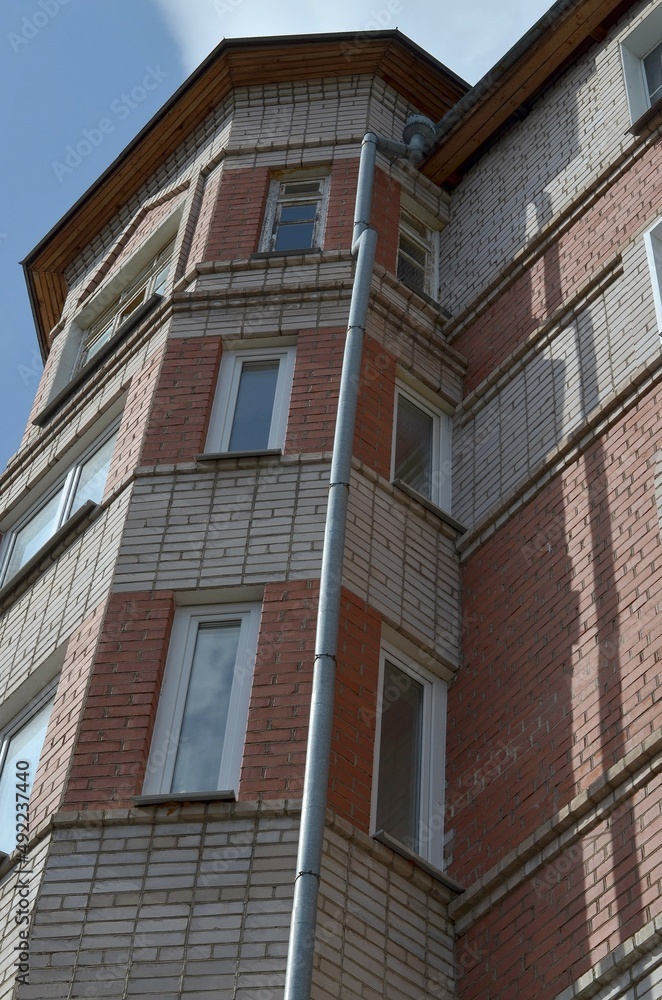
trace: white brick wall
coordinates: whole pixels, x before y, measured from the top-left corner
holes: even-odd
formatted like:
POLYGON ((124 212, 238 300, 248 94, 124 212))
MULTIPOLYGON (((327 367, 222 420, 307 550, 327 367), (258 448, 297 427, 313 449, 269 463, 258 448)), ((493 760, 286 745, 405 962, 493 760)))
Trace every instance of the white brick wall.
POLYGON ((115 590, 186 588, 258 583, 283 578, 302 579, 319 574, 328 484, 328 465, 317 460, 306 463, 266 460, 255 468, 255 460, 232 460, 219 462, 217 467, 191 467, 160 475, 145 475, 136 482, 117 568, 115 590))
MULTIPOLYGON (((35 912, 31 937, 32 969, 29 987, 20 987, 16 1000, 103 996, 115 1000, 146 995, 162 999, 281 996, 284 979, 298 834, 298 815, 281 802, 257 812, 255 803, 217 804, 155 810, 135 811, 104 825, 69 826, 72 814, 63 814, 55 830, 35 912)), ((406 996, 440 996, 453 981, 453 942, 447 914, 448 892, 425 874, 345 824, 327 831, 320 898, 313 997, 365 997, 376 989, 387 995, 386 982, 406 996)))
POLYGON ((630 125, 619 47, 620 41, 651 9, 657 0, 648 0, 636 6, 611 30, 605 43, 594 45, 536 104, 526 120, 503 136, 467 175, 452 196, 451 223, 441 234, 440 300, 454 315, 466 307, 546 223, 584 190, 631 143, 632 137, 625 134, 630 125))
POLYGON ((639 236, 623 249, 623 273, 570 324, 542 340, 496 384, 496 389, 483 396, 481 386, 477 391, 478 400, 461 419, 456 420, 454 429, 453 514, 468 526, 480 521, 505 493, 518 487, 557 445, 586 422, 588 416, 604 405, 609 396, 627 387, 635 371, 659 355, 661 347, 653 300, 651 281, 643 237, 639 236))

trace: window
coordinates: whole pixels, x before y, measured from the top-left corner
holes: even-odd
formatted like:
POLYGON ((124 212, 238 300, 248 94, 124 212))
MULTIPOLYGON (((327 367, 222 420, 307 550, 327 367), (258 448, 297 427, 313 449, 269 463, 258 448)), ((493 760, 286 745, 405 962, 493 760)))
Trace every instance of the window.
POLYGON ((450 416, 402 387, 397 391, 393 451, 393 479, 401 482, 445 510, 450 510, 451 500, 451 420, 450 416))
POLYGON ((5 584, 37 553, 65 522, 89 500, 99 503, 102 499, 118 429, 116 421, 109 430, 91 446, 57 483, 6 534, 0 549, 1 563, 0 584, 5 584))
POLYGON ((662 3, 628 35, 621 45, 621 54, 631 121, 635 124, 662 96, 662 3))
POLYGON ((436 234, 422 221, 406 209, 401 210, 400 221, 397 266, 397 278, 415 291, 432 296, 436 295, 436 234))
POLYGON ((180 609, 176 614, 144 786, 144 794, 188 793, 237 790, 244 742, 259 622, 259 605, 239 605, 220 608, 203 607, 180 609))
POLYGON ((373 786, 373 831, 382 830, 408 848, 439 867, 443 864, 443 802, 446 686, 444 682, 392 650, 383 653, 381 665, 381 678, 375 751, 376 762, 373 786))
POLYGON ((328 186, 328 176, 302 176, 272 181, 269 197, 261 246, 263 251, 275 251, 302 250, 321 247, 323 234, 328 186))
POLYGON ((653 293, 659 330, 662 334, 662 220, 657 220, 654 226, 645 233, 645 241, 653 288, 653 293))
POLYGON ((83 336, 79 355, 76 365, 76 372, 97 353, 103 345, 107 343, 123 322, 154 294, 163 294, 168 277, 175 244, 174 238, 133 278, 97 319, 93 321, 83 336))
POLYGON ((226 351, 222 359, 217 390, 211 417, 207 451, 222 452, 262 451, 282 447, 285 437, 294 363, 295 350, 293 347, 263 351, 226 351))
POLYGON ((54 690, 52 684, 47 690, 5 728, 0 737, 0 851, 9 854, 16 848, 17 832, 30 832, 16 830, 20 822, 16 816, 26 813, 26 803, 31 791, 45 737, 54 697, 54 690))

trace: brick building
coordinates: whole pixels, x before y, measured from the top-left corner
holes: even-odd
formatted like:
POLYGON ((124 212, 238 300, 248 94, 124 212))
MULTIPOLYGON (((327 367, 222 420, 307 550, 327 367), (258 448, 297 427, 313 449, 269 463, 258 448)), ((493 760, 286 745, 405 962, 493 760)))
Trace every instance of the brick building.
POLYGON ((224 41, 24 263, 46 366, 22 444, 0 480, 1 851, 2 963, 0 999, 280 997, 283 992, 301 810, 329 473, 354 264, 350 250, 361 141, 367 131, 399 141, 411 113, 438 121, 436 143, 420 165, 378 153, 371 220, 378 234, 359 384, 343 567, 327 813, 317 915, 312 997, 651 1000, 662 996, 661 807, 662 725, 658 710, 662 355, 662 176, 658 140, 662 124, 662 4, 657 0, 562 0, 473 89, 397 32, 224 41))

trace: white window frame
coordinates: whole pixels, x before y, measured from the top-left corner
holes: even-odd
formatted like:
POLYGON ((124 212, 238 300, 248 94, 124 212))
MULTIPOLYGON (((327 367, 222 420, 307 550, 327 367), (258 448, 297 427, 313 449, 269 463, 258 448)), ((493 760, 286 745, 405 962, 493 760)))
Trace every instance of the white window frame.
POLYGON ((85 339, 91 327, 108 311, 112 304, 162 250, 174 239, 175 246, 164 294, 166 295, 173 282, 174 270, 173 264, 176 260, 179 230, 184 208, 183 201, 145 240, 138 250, 116 269, 90 297, 72 319, 57 367, 56 375, 48 397, 55 398, 68 384, 81 368, 80 359, 85 339))
POLYGON ((237 794, 244 746, 260 619, 261 606, 257 604, 237 604, 237 605, 182 607, 176 611, 143 789, 144 795, 162 795, 170 793, 198 629, 202 625, 241 620, 241 627, 220 770, 216 789, 193 790, 192 795, 201 792, 232 791, 237 794))
POLYGON ((117 418, 92 442, 57 480, 7 529, 0 545, 0 587, 10 581, 30 561, 29 559, 8 578, 7 572, 12 555, 16 538, 19 533, 61 489, 62 493, 54 521, 55 527, 48 540, 44 542, 42 547, 47 545, 50 539, 71 517, 71 508, 79 481, 82 467, 118 430, 120 425, 120 418, 117 418))
MULTIPOLYGON (((452 458, 452 419, 449 413, 409 386, 399 381, 396 383, 391 456, 391 480, 396 481, 396 450, 399 398, 404 397, 413 405, 431 417, 433 422, 432 461, 432 484, 431 495, 420 494, 441 509, 450 513, 452 500, 451 462, 452 458), (448 476, 441 473, 445 467, 448 471, 448 476)), ((414 490, 406 481, 401 480, 405 485, 414 490)))
MULTIPOLYGON (((17 735, 38 713, 50 703, 52 709, 57 687, 57 679, 49 684, 34 698, 6 725, 0 731, 0 783, 4 779, 9 745, 13 737, 17 735)), ((38 765, 43 749, 43 742, 34 772, 30 776, 30 796, 33 788, 38 765)), ((6 851, 4 846, 0 844, 0 853, 11 853, 11 851, 6 851)), ((45 739, 50 721, 50 713, 43 740, 45 739)), ((16 779, 11 775, 12 789, 16 779)))
POLYGON ((123 323, 128 320, 134 312, 147 302, 155 290, 157 278, 166 267, 167 270, 161 293, 162 296, 172 276, 172 268, 175 254, 176 236, 172 236, 147 262, 141 265, 133 258, 132 272, 125 272, 125 278, 131 273, 134 275, 114 297, 83 333, 78 356, 74 370, 74 374, 96 355, 96 351, 89 354, 89 348, 94 345, 105 330, 109 327, 110 333, 101 346, 109 342, 123 323), (131 313, 123 315, 123 308, 142 291, 144 292, 143 298, 131 313))
MULTIPOLYGON (((412 207, 409 201, 403 199, 400 214, 398 232, 398 243, 396 267, 396 273, 399 273, 400 259, 400 236, 403 234, 425 252, 426 256, 424 294, 434 299, 438 299, 439 271, 439 231, 430 226, 429 221, 421 212, 412 207), (418 223, 426 229, 427 238, 422 237, 409 223, 404 216, 409 215, 418 223)), ((397 278, 413 291, 419 294, 420 290, 410 285, 402 278, 397 278)))
POLYGON ((662 2, 621 42, 621 56, 631 122, 635 123, 648 111, 651 105, 643 62, 646 56, 662 42, 662 2))
POLYGON ((660 218, 645 232, 644 238, 651 277, 656 314, 659 331, 662 335, 662 218, 660 218))
MULTIPOLYGON (((313 171, 299 171, 273 178, 270 183, 261 237, 259 246, 261 252, 286 253, 304 252, 308 249, 322 249, 326 223, 330 182, 330 175, 327 169, 313 171), (295 203, 296 199, 281 195, 283 185, 290 183, 320 181, 320 191, 311 247, 288 250, 274 250, 278 229, 278 209, 284 203, 295 203)), ((313 200, 309 196, 300 200, 307 201, 313 200)))
POLYGON ((283 448, 287 424, 296 350, 294 346, 280 348, 224 350, 221 361, 217 387, 213 403, 206 448, 208 453, 227 452, 232 429, 243 362, 280 361, 267 450, 283 448))
MULTIPOLYGON (((381 651, 380 658, 371 807, 371 834, 377 833, 378 786, 381 739, 381 720, 384 702, 384 681, 385 665, 387 660, 406 675, 423 686, 423 704, 421 770, 421 795, 419 819, 419 840, 418 849, 410 844, 403 845, 439 869, 443 867, 445 767, 446 718, 447 686, 445 681, 422 667, 395 647, 384 643, 381 651)), ((397 699, 389 699, 391 708, 397 705, 397 699)), ((390 835, 390 830, 384 829, 385 833, 390 835)))

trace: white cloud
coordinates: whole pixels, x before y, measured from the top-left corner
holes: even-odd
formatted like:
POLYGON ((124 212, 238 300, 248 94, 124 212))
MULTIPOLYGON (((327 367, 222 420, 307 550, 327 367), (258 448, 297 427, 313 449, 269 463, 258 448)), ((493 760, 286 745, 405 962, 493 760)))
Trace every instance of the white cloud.
POLYGON ((190 73, 223 37, 243 37, 337 31, 369 32, 377 27, 398 28, 455 72, 473 83, 488 70, 551 5, 549 0, 503 0, 497 5, 491 0, 465 0, 461 5, 453 0, 338 0, 332 4, 313 0, 304 5, 290 0, 225 0, 152 0, 162 13, 179 47, 185 67, 190 73))

